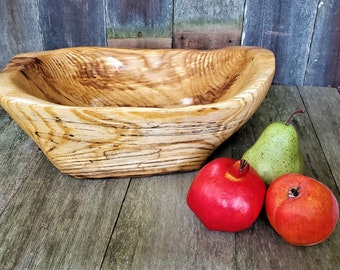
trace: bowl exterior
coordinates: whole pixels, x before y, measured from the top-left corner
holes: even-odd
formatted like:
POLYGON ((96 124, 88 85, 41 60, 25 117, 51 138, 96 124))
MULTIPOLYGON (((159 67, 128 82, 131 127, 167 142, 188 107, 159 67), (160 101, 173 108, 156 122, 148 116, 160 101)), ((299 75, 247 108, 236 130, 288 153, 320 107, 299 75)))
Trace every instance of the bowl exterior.
POLYGON ((0 99, 1 105, 20 126, 35 142, 52 163, 62 172, 80 178, 133 177, 199 169, 212 152, 223 142, 239 129, 255 112, 265 97, 272 81, 274 73, 274 56, 268 55, 268 67, 259 76, 258 72, 244 84, 238 93, 228 100, 210 104, 171 108, 106 107, 87 107, 65 106, 51 103, 29 95, 22 90, 18 81, 25 80, 15 73, 0 74, 0 99))

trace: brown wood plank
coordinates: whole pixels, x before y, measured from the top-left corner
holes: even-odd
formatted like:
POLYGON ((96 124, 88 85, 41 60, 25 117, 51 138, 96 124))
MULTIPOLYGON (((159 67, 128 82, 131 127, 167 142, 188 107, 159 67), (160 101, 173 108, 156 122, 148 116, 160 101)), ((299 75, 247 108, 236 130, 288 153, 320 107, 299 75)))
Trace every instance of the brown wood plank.
POLYGON ((29 176, 25 183, 21 185, 15 196, 7 205, 0 218, 0 237, 1 241, 0 256, 0 269, 99 269, 103 257, 113 229, 129 183, 129 179, 112 179, 92 181, 88 180, 78 180, 60 173, 45 159, 43 164, 37 164, 37 171, 29 176))
POLYGON ((339 112, 340 104, 340 93, 334 88, 310 87, 301 87, 299 89, 312 122, 325 156, 330 167, 334 178, 337 184, 339 191, 340 189, 340 170, 339 166, 340 160, 340 116, 339 112))
POLYGON ((205 49, 211 49, 224 47, 234 45, 239 45, 241 40, 244 6, 244 1, 224 0, 212 0, 196 1, 176 0, 174 8, 174 19, 173 42, 173 47, 178 48, 205 49))
MULTIPOLYGON (((340 261, 340 256, 338 252, 340 240, 340 226, 338 226, 332 236, 324 243, 311 247, 296 247, 288 244, 281 239, 271 228, 263 212, 252 228, 236 235, 237 264, 240 269, 320 269, 320 264, 325 269, 336 269, 334 265, 339 265, 340 261)), ((271 122, 278 121, 285 121, 291 112, 299 108, 305 108, 297 87, 272 86, 265 100, 249 122, 245 125, 232 137, 233 143, 233 153, 236 158, 240 158, 246 149, 252 145, 266 126, 271 122)), ((339 194, 337 190, 327 162, 316 135, 308 114, 296 116, 293 125, 297 128, 300 138, 301 151, 303 152, 306 167, 305 174, 320 180, 332 189, 339 199, 339 194)), ((319 106, 327 106, 327 103, 321 102, 319 106)))
POLYGON ((108 47, 119 48, 146 48, 150 49, 167 48, 171 48, 171 44, 172 40, 171 38, 126 38, 120 39, 116 38, 114 39, 108 39, 108 47))
POLYGON ((15 1, 9 0, 1 0, 0 5, 1 31, 0 32, 0 69, 6 66, 6 65, 15 54, 22 52, 42 50, 43 47, 42 42, 42 35, 40 29, 38 13, 39 8, 38 5, 39 1, 37 0, 28 1, 24 0, 15 1))
POLYGON ((102 269, 204 269, 218 269, 235 268, 235 235, 217 232, 210 232, 203 226, 186 205, 186 194, 195 172, 176 174, 133 180, 123 206, 122 212, 105 257, 102 269))
MULTIPOLYGON (((176 48, 203 49, 212 49, 225 47, 230 46, 235 46, 240 45, 240 32, 235 28, 230 28, 230 30, 183 30, 179 30, 174 32, 173 41, 175 49, 176 48)), ((212 25, 211 28, 215 28, 212 25)))

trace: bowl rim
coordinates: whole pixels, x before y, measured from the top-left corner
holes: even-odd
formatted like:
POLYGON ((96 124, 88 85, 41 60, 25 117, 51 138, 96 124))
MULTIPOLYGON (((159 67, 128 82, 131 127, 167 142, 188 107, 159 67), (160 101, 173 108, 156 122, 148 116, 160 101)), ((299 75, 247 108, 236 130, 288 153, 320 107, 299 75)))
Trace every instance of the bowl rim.
POLYGON ((189 51, 208 52, 210 51, 236 49, 235 48, 242 50, 257 50, 266 54, 270 58, 262 60, 272 64, 264 69, 259 69, 259 72, 267 74, 258 80, 252 82, 252 84, 246 83, 242 90, 226 100, 218 101, 213 103, 162 107, 147 107, 125 106, 80 106, 59 104, 35 96, 28 93, 20 87, 14 82, 14 78, 17 74, 21 74, 19 70, 14 70, 6 71, 6 67, 0 74, 0 105, 4 106, 5 103, 24 103, 28 105, 33 105, 47 108, 50 107, 64 109, 89 110, 112 111, 147 112, 164 112, 162 113, 193 111, 209 109, 214 108, 237 107, 234 101, 241 97, 245 98, 255 92, 261 87, 265 88, 267 84, 271 85, 275 72, 275 54, 270 50, 265 48, 254 46, 232 46, 216 49, 205 50, 193 49, 178 49, 174 48, 166 49, 117 48, 100 46, 82 46, 62 48, 51 50, 32 52, 25 52, 14 55, 10 61, 17 57, 43 55, 58 51, 73 50, 80 50, 85 48, 96 49, 105 49, 121 51, 143 51, 148 52, 189 51))

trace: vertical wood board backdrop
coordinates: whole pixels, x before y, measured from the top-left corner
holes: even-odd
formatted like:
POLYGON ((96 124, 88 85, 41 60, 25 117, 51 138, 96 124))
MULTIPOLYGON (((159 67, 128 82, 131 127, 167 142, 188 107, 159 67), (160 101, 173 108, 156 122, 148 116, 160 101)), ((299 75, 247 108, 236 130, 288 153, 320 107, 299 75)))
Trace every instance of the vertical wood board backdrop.
POLYGON ((272 50, 276 56, 277 65, 274 84, 330 86, 340 88, 340 0, 309 0, 295 1, 277 0, 204 0, 200 1, 184 0, 62 0, 1 0, 0 5, 0 68, 4 67, 16 53, 45 50, 75 46, 102 46, 119 47, 211 49, 237 45, 260 46, 272 50))

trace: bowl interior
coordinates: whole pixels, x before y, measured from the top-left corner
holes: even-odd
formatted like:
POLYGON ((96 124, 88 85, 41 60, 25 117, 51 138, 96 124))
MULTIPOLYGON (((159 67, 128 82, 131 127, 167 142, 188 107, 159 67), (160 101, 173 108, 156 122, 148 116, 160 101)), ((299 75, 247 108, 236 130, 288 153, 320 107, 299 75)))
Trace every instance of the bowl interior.
POLYGON ((24 81, 19 80, 22 90, 34 96, 58 104, 76 106, 113 106, 136 107, 173 107, 212 103, 229 98, 237 93, 237 86, 239 79, 248 77, 249 68, 246 68, 254 58, 247 57, 247 50, 239 47, 208 51, 184 50, 143 50, 90 47, 80 47, 35 53, 28 53, 15 56, 6 68, 4 72, 18 71, 25 77, 24 81))

